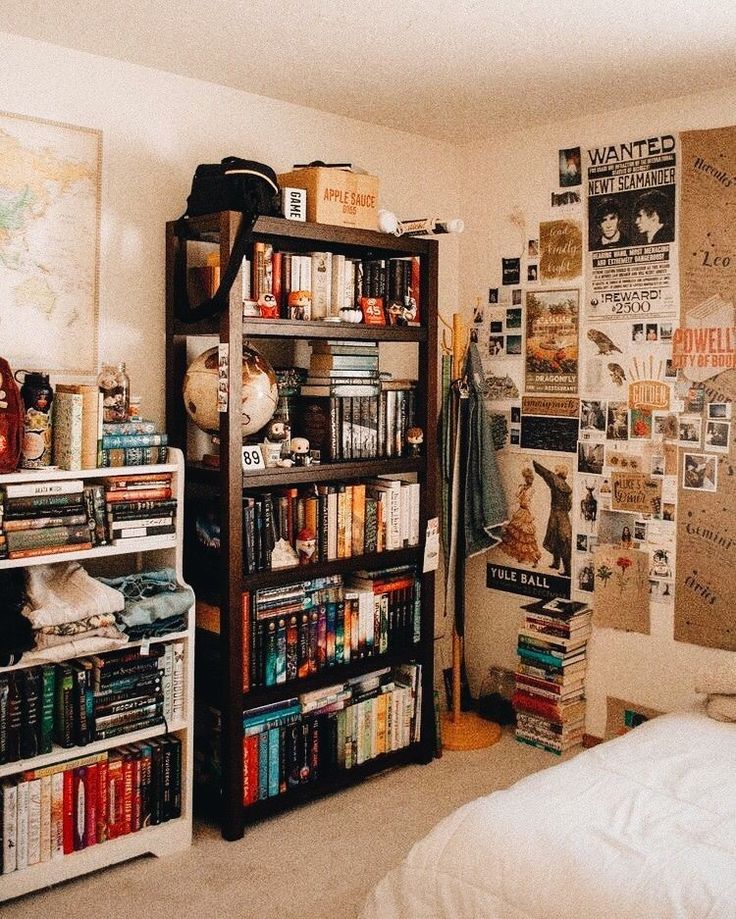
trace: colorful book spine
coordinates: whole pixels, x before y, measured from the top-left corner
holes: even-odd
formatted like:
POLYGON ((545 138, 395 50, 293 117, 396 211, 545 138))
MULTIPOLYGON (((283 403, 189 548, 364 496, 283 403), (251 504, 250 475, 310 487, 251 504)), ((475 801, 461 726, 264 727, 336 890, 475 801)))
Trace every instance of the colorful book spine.
POLYGON ((143 447, 150 447, 166 445, 168 442, 167 434, 163 433, 154 433, 150 434, 103 434, 102 439, 102 450, 108 450, 118 448, 143 447))

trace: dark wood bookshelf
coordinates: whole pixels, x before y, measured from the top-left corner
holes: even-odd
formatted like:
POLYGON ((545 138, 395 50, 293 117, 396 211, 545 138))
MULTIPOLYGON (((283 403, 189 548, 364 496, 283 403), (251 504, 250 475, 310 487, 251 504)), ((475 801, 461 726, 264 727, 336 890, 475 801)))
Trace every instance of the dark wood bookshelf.
MULTIPOLYGON (((420 326, 368 326, 343 322, 243 318, 240 276, 234 282, 227 309, 218 316, 197 322, 182 322, 174 313, 174 265, 181 244, 172 221, 166 226, 166 424, 171 444, 186 449, 188 421, 180 391, 187 365, 187 341, 198 336, 216 336, 234 354, 241 354, 244 339, 282 339, 286 341, 329 339, 380 341, 417 349, 416 423, 424 429, 424 455, 269 469, 243 474, 241 463, 240 411, 220 415, 220 469, 190 458, 186 467, 186 500, 211 503, 219 514, 221 539, 219 556, 199 552, 189 538, 184 549, 185 578, 193 584, 197 596, 220 607, 220 635, 199 630, 201 660, 195 662, 195 689, 202 701, 221 709, 222 794, 215 794, 222 833, 226 839, 242 838, 246 825, 360 781, 372 774, 401 764, 429 762, 434 751, 433 666, 434 614, 434 574, 421 572, 427 521, 436 515, 437 373, 437 241, 262 217, 255 224, 254 237, 283 251, 297 253, 327 250, 348 257, 366 259, 418 256, 420 261, 420 326), (242 594, 247 591, 366 568, 370 570, 414 563, 421 582, 421 637, 416 644, 327 669, 310 678, 243 693, 242 594), (422 664, 421 740, 345 771, 333 773, 247 808, 243 806, 243 710, 409 661, 422 664), (243 491, 324 482, 357 482, 371 477, 412 474, 421 485, 420 546, 248 575, 244 570, 242 513, 243 491)), ((237 212, 224 212, 190 220, 190 238, 217 248, 223 272, 242 216, 237 212)), ((231 365, 229 377, 229 405, 241 406, 242 377, 231 365)))

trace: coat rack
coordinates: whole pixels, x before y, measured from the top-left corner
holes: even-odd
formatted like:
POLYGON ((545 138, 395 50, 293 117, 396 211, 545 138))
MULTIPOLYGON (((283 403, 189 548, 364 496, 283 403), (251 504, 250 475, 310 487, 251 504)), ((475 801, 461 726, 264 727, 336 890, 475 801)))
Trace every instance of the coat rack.
MULTIPOLYGON (((466 334, 460 315, 456 313, 452 316, 451 348, 446 345, 443 329, 443 348, 452 354, 452 386, 458 390, 455 426, 451 439, 453 447, 453 477, 449 502, 452 516, 450 527, 450 547, 448 545, 446 579, 454 576, 452 650, 452 710, 442 716, 442 741, 444 750, 469 750, 489 747, 500 739, 501 730, 498 725, 479 717, 475 712, 461 712, 461 676, 464 651, 465 587, 466 554, 464 509, 467 468, 467 422, 468 408, 467 387, 463 384, 464 370, 467 348, 466 334), (458 623, 463 623, 461 635, 458 623)), ((445 325, 450 326, 440 317, 445 325)))

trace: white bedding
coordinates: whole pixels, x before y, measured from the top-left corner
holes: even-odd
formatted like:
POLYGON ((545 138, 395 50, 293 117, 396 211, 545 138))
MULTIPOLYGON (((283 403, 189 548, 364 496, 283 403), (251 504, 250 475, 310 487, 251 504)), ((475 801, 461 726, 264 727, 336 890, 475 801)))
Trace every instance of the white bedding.
POLYGON ((370 894, 361 914, 362 919, 428 919, 435 917, 486 919, 716 919, 736 919, 736 725, 717 722, 697 712, 659 716, 623 736, 590 749, 565 762, 521 780, 512 787, 475 800, 447 817, 414 846, 403 864, 389 873, 370 894))

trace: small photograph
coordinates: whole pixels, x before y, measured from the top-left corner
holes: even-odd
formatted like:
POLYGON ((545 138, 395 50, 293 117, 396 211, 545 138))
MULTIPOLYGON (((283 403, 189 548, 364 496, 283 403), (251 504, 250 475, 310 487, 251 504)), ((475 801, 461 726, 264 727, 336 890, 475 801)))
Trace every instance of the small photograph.
POLYGON ((665 475, 665 460, 663 455, 652 455, 651 460, 651 464, 650 475, 660 477, 665 475))
POLYGON ((521 261, 519 257, 513 258, 502 258, 502 284, 505 286, 518 285, 520 282, 520 273, 521 261))
POLYGON ((633 536, 635 541, 642 542, 646 541, 646 537, 647 527, 646 522, 642 521, 636 521, 634 524, 633 536))
POLYGON ((668 322, 666 323, 661 322, 659 325, 659 339, 662 341, 669 341, 672 339, 673 329, 673 324, 668 322))
POLYGON ((629 512, 609 510, 601 511, 597 537, 599 544, 621 545, 623 547, 631 547, 633 540, 633 532, 636 520, 634 514, 629 512))
POLYGON ((629 432, 628 421, 629 423, 629 416, 628 403, 621 401, 612 401, 608 403, 606 437, 610 440, 624 441, 628 440, 629 432))
POLYGON ((601 479, 600 490, 599 490, 601 495, 611 495, 611 488, 610 479, 607 475, 601 479))
POLYGON ((490 334, 498 334, 503 332, 503 320, 495 320, 490 322, 490 334))
POLYGON ((636 323, 632 325, 632 342, 642 342, 645 340, 644 323, 636 323))
POLYGON ((489 292, 488 301, 489 304, 497 304, 499 301, 499 292, 498 288, 489 288, 489 292))
POLYGON ((520 444, 520 428, 511 428, 510 433, 510 444, 517 446, 520 444))
POLYGON ((594 566, 592 556, 587 556, 576 569, 576 581, 578 590, 586 592, 593 592, 595 584, 594 566))
POLYGON ((503 353, 505 348, 504 337, 503 335, 491 335, 489 338, 489 353, 492 357, 503 353))
POLYGON ((726 421, 707 420, 705 430, 705 447, 718 452, 727 452, 730 444, 730 422, 726 421))
POLYGON ((658 579, 666 578, 667 579, 672 578, 672 568, 670 562, 670 553, 668 549, 658 547, 651 553, 651 562, 649 576, 658 579))
POLYGON ((666 358, 665 365, 665 378, 670 379, 676 379, 677 375, 677 371, 673 364, 673 360, 670 358, 666 358))
POLYGON ((653 434, 666 440, 674 441, 678 439, 679 431, 678 416, 672 413, 662 413, 654 412, 653 417, 652 426, 653 434))
POLYGON ((539 239, 529 239, 527 247, 527 254, 529 258, 537 258, 539 254, 539 239))
POLYGON ((685 394, 684 401, 684 413, 694 413, 699 414, 703 412, 705 403, 705 398, 704 385, 701 383, 692 383, 688 388, 685 394))
POLYGON ((658 323, 646 323, 646 333, 645 335, 646 341, 652 342, 653 341, 658 341, 658 323))
POLYGON ((522 302, 522 292, 520 288, 512 291, 512 305, 516 306, 520 306, 522 302))
POLYGON ((695 444, 700 445, 702 436, 702 419, 697 416, 683 416, 679 417, 678 426, 678 439, 680 444, 685 446, 695 444))
POLYGON ((580 405, 580 427, 581 431, 592 431, 605 432, 606 426, 606 411, 605 402, 594 400, 581 400, 580 405))
POLYGON ((538 264, 529 264, 527 267, 527 282, 536 282, 538 279, 538 264))
POLYGON ((521 420, 521 407, 518 405, 512 405, 510 413, 511 423, 515 424, 519 424, 521 420))
POLYGON ((588 552, 588 536, 584 534, 577 534, 576 539, 576 550, 579 552, 588 552))
POLYGON ((652 413, 650 409, 637 408, 631 409, 630 422, 630 433, 632 439, 651 439, 652 435, 652 413))
POLYGON ((520 307, 518 308, 510 308, 506 310, 506 325, 507 329, 517 328, 521 330, 522 316, 522 311, 520 307))
POLYGON ((684 489, 697 490, 712 492, 717 491, 717 458, 712 455, 696 453, 684 453, 683 458, 683 480, 682 484, 684 489))
POLYGON ((731 420, 731 402, 714 402, 712 403, 708 403, 708 412, 707 414, 709 419, 727 420, 731 420))
POLYGON ((565 149, 559 151, 559 185, 562 187, 572 187, 581 185, 581 158, 580 147, 565 149))
POLYGON ((522 339, 521 335, 506 335, 506 353, 509 355, 522 355, 522 339))
POLYGON ((484 320, 484 307, 478 303, 474 308, 473 313, 473 322, 476 324, 482 324, 484 320))
POLYGON ((662 509, 662 518, 664 521, 675 522, 675 503, 663 502, 662 509))
POLYGON ((582 442, 578 444, 578 473, 584 473, 598 475, 602 474, 604 456, 604 446, 602 443, 582 442))

